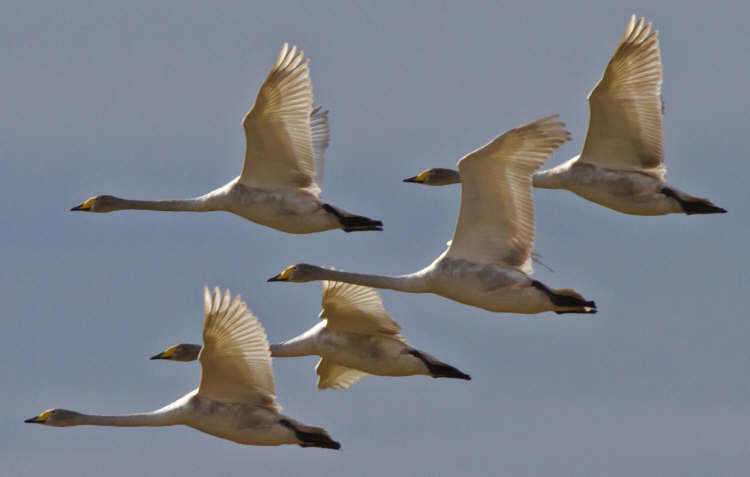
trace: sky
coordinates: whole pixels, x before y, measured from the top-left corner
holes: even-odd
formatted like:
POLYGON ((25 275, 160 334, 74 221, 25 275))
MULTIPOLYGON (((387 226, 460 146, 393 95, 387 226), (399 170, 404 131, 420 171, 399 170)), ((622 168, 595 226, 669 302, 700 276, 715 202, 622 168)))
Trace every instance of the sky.
POLYGON ((0 117, 0 297, 3 307, 0 341, 0 466, 2 475, 230 475, 381 476, 386 475, 739 476, 750 467, 750 385, 748 378, 750 326, 744 300, 750 282, 747 238, 750 232, 747 126, 750 119, 748 2, 602 1, 454 2, 167 2, 10 1, 0 5, 1 112, 0 117), (623 215, 588 202, 566 191, 536 190, 537 251, 555 273, 536 267, 535 277, 552 287, 572 287, 599 304, 598 315, 520 315, 492 313, 433 296, 382 291, 383 302, 411 344, 472 375, 472 380, 367 377, 347 391, 316 391, 315 357, 275 359, 276 392, 285 413, 309 425, 324 426, 342 445, 341 452, 285 446, 273 448, 243 446, 186 428, 51 428, 23 424, 23 420, 53 406, 106 415, 156 409, 195 388, 201 375, 198 364, 149 361, 148 357, 177 342, 200 342, 203 285, 220 286, 242 295, 274 343, 295 336, 317 323, 321 284, 278 284, 264 281, 292 263, 305 262, 365 273, 398 274, 419 270, 440 254, 451 237, 459 205, 459 187, 428 188, 400 182, 428 167, 453 167, 458 158, 510 128, 558 112, 573 136, 548 162, 554 166, 580 152, 589 118, 586 96, 600 76, 632 13, 645 16, 659 30, 664 69, 664 140, 669 183, 729 210, 725 215, 641 217, 623 215), (315 101, 330 110, 331 143, 327 152, 323 197, 337 206, 384 222, 384 232, 289 235, 226 213, 184 214, 131 211, 100 215, 69 212, 69 208, 98 193, 145 199, 189 198, 219 187, 241 172, 244 143, 240 123, 284 41, 299 45, 309 58, 315 101))

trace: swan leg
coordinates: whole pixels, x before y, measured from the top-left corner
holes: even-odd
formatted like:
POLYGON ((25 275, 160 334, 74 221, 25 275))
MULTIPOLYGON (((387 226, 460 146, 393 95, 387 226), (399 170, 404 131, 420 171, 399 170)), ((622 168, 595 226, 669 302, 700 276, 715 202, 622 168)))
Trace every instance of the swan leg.
POLYGON ((661 192, 666 196, 675 199, 679 204, 687 215, 698 214, 726 213, 725 209, 715 206, 713 203, 706 199, 692 197, 688 198, 683 198, 673 190, 667 187, 661 189, 661 192))
POLYGON ((342 213, 334 207, 325 203, 321 206, 325 211, 335 216, 338 220, 345 232, 360 231, 368 231, 373 230, 378 231, 382 231, 382 222, 378 220, 373 220, 364 216, 350 215, 346 215, 342 213))
POLYGON ((451 366, 444 363, 437 362, 432 362, 425 357, 421 352, 412 349, 407 352, 411 355, 414 356, 422 361, 428 369, 433 378, 441 378, 439 377, 462 379, 467 380, 471 380, 470 376, 451 366))
POLYGON ((325 430, 319 428, 292 423, 289 419, 280 419, 279 424, 293 431, 295 435, 302 443, 298 444, 302 447, 318 447, 332 449, 340 449, 340 443, 330 438, 325 430))

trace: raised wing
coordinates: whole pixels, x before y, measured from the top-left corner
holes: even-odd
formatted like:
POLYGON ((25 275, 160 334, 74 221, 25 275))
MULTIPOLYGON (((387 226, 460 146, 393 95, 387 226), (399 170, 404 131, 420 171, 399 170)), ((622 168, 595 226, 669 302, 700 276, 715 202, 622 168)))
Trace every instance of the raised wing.
POLYGON ((331 281, 323 281, 322 308, 319 317, 327 319, 327 327, 336 330, 371 335, 378 335, 405 343, 405 339, 400 333, 401 328, 386 312, 379 294, 372 288, 347 283, 331 281))
POLYGON ((316 371, 319 377, 318 382, 318 389, 330 388, 347 390, 353 384, 369 374, 355 369, 350 368, 334 363, 329 360, 322 358, 318 363, 316 367, 316 371))
MULTIPOLYGON (((269 75, 260 89, 254 105, 244 118, 243 122, 246 138, 246 150, 244 167, 238 182, 249 186, 273 188, 294 188, 305 189, 318 196, 321 190, 315 182, 316 169, 311 121, 313 98, 307 59, 303 59, 303 51, 296 54, 296 47, 289 48, 285 42, 269 75)), ((318 139, 318 144, 327 143, 327 117, 325 128, 325 141, 318 139)))
POLYGON ((281 410, 275 400, 274 382, 269 347, 266 335, 262 326, 238 295, 232 300, 228 289, 222 296, 218 287, 214 291, 213 297, 206 286, 204 290, 204 317, 203 346, 198 358, 203 369, 198 394, 209 399, 227 402, 241 402, 281 410))
POLYGON ((322 110, 322 106, 318 106, 311 112, 310 123, 311 135, 313 156, 316 169, 316 173, 315 182, 319 185, 322 183, 324 175, 324 154, 329 144, 329 133, 328 110, 322 110))
POLYGON ((564 129, 564 125, 555 114, 509 131, 461 159, 458 164, 461 180, 461 205, 455 232, 447 252, 447 257, 481 263, 492 263, 516 268, 529 274, 533 271, 530 260, 535 231, 532 191, 532 174, 542 166, 559 146, 569 139, 569 133, 564 129))
POLYGON ((643 17, 636 23, 634 14, 601 79, 589 94, 590 116, 589 129, 579 161, 617 169, 646 172, 663 179, 666 171, 663 161, 662 99, 661 95, 662 69, 657 31, 651 32, 651 23, 644 25, 643 17))

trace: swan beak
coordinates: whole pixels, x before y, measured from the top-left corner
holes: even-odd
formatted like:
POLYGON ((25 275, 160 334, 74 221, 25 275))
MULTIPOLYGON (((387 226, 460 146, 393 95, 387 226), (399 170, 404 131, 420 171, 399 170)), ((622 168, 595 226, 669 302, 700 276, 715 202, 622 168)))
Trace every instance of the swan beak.
POLYGON ((48 413, 43 413, 39 415, 25 420, 23 421, 26 423, 40 423, 40 424, 45 422, 49 415, 48 413))
POLYGON ((158 359, 172 359, 176 349, 179 345, 175 345, 168 348, 164 351, 158 354, 153 356, 150 358, 151 360, 158 359))
POLYGON ((281 276, 283 274, 279 274, 277 275, 272 277, 268 279, 267 278, 267 282, 283 281, 287 280, 281 276))
POLYGON ((70 209, 72 211, 90 211, 97 197, 93 197, 86 200, 86 201, 81 204, 70 209))
POLYGON ((423 182, 418 179, 418 176, 414 176, 409 178, 403 179, 403 182, 410 183, 419 183, 423 182))

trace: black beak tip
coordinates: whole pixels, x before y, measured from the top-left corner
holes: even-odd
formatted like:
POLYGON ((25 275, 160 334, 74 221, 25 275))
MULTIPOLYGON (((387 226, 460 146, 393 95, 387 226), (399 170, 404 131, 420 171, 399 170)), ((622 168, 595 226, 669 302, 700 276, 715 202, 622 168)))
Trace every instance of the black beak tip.
POLYGON ((162 353, 157 354, 149 358, 150 360, 163 359, 165 359, 162 357, 162 353))
POLYGON ((278 276, 273 276, 275 277, 272 277, 268 279, 267 278, 267 282, 272 282, 279 281, 278 276))
POLYGON ((30 418, 24 420, 24 423, 37 423, 40 421, 37 421, 37 416, 30 418))
POLYGON ((409 177, 411 178, 406 178, 401 181, 408 183, 412 183, 416 182, 415 177, 409 177))
POLYGON ((70 211, 81 211, 86 210, 83 208, 83 204, 78 204, 80 205, 71 208, 70 211))

